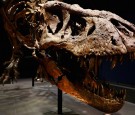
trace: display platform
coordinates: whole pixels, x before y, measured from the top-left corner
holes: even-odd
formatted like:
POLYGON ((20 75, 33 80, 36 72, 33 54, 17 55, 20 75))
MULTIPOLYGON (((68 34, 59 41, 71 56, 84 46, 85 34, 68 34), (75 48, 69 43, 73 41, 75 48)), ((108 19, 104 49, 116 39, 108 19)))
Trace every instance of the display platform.
MULTIPOLYGON (((17 83, 11 84, 7 84, 3 87, 4 86, 0 85, 0 115, 57 115, 57 87, 47 82, 42 83, 38 82, 35 82, 35 84, 33 88, 32 85, 31 79, 22 79, 17 81, 19 82, 17 83)), ((63 115, 105 115, 105 113, 99 111, 84 103, 83 103, 72 97, 67 94, 63 93, 63 115)), ((135 104, 131 103, 126 101, 125 104, 122 109, 117 112, 112 114, 113 115, 135 115, 135 104)))

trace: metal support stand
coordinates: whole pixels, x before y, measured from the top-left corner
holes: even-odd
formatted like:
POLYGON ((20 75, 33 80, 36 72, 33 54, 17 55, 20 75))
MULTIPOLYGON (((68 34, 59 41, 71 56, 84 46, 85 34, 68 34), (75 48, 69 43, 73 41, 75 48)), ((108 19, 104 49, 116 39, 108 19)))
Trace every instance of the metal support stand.
POLYGON ((34 87, 34 75, 32 78, 32 87, 34 87))
POLYGON ((62 114, 62 92, 58 87, 58 114, 62 114))

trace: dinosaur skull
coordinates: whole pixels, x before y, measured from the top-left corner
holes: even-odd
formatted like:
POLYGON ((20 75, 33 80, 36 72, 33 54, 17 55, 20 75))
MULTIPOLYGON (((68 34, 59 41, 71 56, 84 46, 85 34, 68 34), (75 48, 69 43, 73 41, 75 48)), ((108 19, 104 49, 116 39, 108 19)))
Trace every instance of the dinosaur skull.
POLYGON ((11 8, 7 7, 7 11, 9 16, 7 20, 14 21, 13 23, 9 24, 5 23, 5 27, 9 34, 13 37, 13 33, 15 33, 17 40, 18 40, 29 49, 33 49, 40 52, 41 50, 45 52, 44 58, 39 58, 42 60, 47 76, 50 76, 59 88, 86 103, 102 111, 110 113, 118 111, 123 105, 125 97, 125 90, 116 91, 105 83, 99 80, 98 79, 98 70, 103 58, 108 58, 109 56, 112 60, 112 67, 115 67, 117 60, 121 61, 123 59, 122 55, 129 55, 129 57, 134 58, 135 56, 135 26, 127 21, 116 15, 110 12, 86 9, 84 9, 77 5, 72 5, 57 1, 47 1, 37 2, 33 1, 29 2, 22 1, 15 5, 11 2, 11 8), (53 74, 52 67, 56 67, 55 72, 54 70, 55 75, 53 74), (26 27, 26 31, 22 30, 26 27), (13 30, 13 32, 10 31, 13 30))

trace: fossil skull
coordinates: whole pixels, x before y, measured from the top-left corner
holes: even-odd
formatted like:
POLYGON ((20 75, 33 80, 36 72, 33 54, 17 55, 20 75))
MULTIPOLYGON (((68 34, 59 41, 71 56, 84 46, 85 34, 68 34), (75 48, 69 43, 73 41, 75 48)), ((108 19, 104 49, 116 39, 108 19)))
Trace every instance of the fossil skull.
POLYGON ((112 58, 112 68, 117 64, 117 60, 123 60, 122 55, 128 54, 130 58, 135 58, 135 26, 131 23, 123 19, 117 15, 107 11, 102 11, 86 9, 82 8, 76 4, 72 5, 63 2, 57 1, 33 1, 35 0, 27 1, 13 2, 13 0, 7 3, 9 4, 3 10, 3 16, 5 19, 5 27, 7 31, 10 35, 15 49, 19 46, 13 41, 18 41, 29 49, 33 49, 34 51, 33 55, 38 59, 43 66, 42 67, 46 74, 48 80, 51 82, 53 81, 59 88, 86 103, 102 111, 109 113, 115 112, 119 110, 123 105, 125 97, 125 90, 116 91, 105 83, 97 79, 98 75, 98 69, 104 57, 111 57, 115 56, 115 58, 112 58), (36 52, 40 52, 37 56, 36 52), (38 56, 39 54, 43 56, 38 56), (44 53, 41 52, 44 51, 44 53))

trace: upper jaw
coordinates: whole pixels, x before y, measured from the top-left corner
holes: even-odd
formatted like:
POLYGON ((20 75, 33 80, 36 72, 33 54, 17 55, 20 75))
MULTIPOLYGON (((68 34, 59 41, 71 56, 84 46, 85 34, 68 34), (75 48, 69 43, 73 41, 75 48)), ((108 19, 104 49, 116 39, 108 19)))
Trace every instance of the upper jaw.
POLYGON ((92 32, 89 36, 88 34, 89 32, 86 28, 92 29, 91 24, 87 23, 88 27, 85 28, 85 32, 80 33, 77 35, 71 35, 71 29, 69 28, 63 32, 64 31, 59 31, 59 32, 55 34, 46 32, 46 38, 41 40, 43 41, 41 43, 39 42, 41 49, 46 49, 47 47, 54 46, 65 49, 71 52, 75 55, 77 56, 92 55, 100 56, 117 55, 122 55, 127 53, 131 53, 135 52, 135 37, 134 32, 130 31, 129 34, 122 33, 122 30, 121 30, 113 25, 110 21, 103 19, 98 19, 98 21, 97 22, 97 18, 92 18, 96 24, 95 26, 95 30, 92 30, 92 32), (101 27, 99 26, 100 24, 101 26, 101 27), (108 27, 109 24, 109 29, 108 27), (103 28, 101 28, 102 26, 103 28), (104 27, 103 26, 104 24, 104 27))

